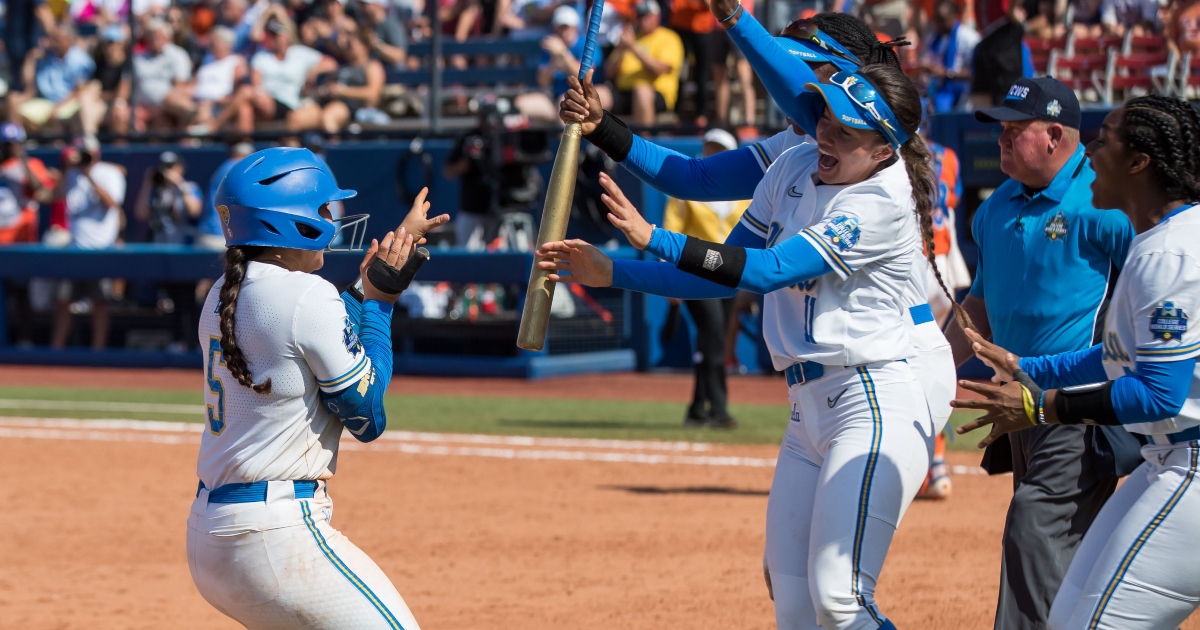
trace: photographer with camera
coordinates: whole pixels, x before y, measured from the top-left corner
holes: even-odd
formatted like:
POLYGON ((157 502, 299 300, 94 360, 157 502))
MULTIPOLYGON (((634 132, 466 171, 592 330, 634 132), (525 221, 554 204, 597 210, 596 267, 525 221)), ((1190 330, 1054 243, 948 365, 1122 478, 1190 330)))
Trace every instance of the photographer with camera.
POLYGON ((529 211, 540 195, 542 180, 535 166, 550 159, 548 138, 544 132, 520 130, 529 123, 524 117, 514 113, 512 103, 507 99, 488 95, 477 101, 478 127, 459 138, 449 154, 443 172, 446 179, 462 178, 460 211, 454 218, 456 244, 472 250, 485 249, 498 233, 501 214, 505 212, 529 211))
POLYGON ((203 195, 198 184, 184 179, 185 166, 178 154, 172 151, 164 151, 159 157, 158 166, 147 169, 134 209, 136 219, 147 223, 150 231, 149 242, 164 244, 185 244, 190 231, 190 224, 199 218, 203 209, 203 195))
MULTIPOLYGON (((125 197, 127 181, 124 169, 117 165, 101 161, 100 145, 94 136, 83 136, 63 152, 64 176, 59 180, 55 195, 56 199, 63 201, 68 220, 72 246, 90 250, 112 248, 118 243, 124 222, 122 207, 125 197)), ((107 302, 111 293, 111 280, 83 280, 59 282, 51 346, 56 349, 65 348, 70 332, 70 305, 74 299, 89 298, 93 318, 92 345, 93 350, 101 350, 106 346, 109 322, 107 302)))

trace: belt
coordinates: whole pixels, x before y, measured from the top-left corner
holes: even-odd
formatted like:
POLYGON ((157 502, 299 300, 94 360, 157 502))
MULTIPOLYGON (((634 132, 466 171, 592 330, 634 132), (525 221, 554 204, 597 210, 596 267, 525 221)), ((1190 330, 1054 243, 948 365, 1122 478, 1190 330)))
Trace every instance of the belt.
MULTIPOLYGON (((240 503, 261 502, 265 501, 267 496, 268 482, 263 481, 248 483, 232 483, 223 485, 210 491, 208 498, 208 503, 240 503)), ((295 498, 300 499, 309 499, 314 498, 319 482, 315 480, 298 480, 293 482, 295 498)), ((204 484, 201 480, 198 485, 197 496, 201 490, 206 489, 204 484)))
POLYGON ((927 302, 916 306, 910 307, 909 312, 915 326, 929 322, 933 322, 934 318, 931 307, 927 302))
POLYGON ((1150 435, 1151 442, 1155 444, 1177 444, 1196 440, 1200 440, 1200 426, 1196 426, 1176 433, 1161 435, 1150 435))
POLYGON ((824 365, 814 362, 801 362, 792 365, 785 369, 784 373, 789 387, 796 385, 802 385, 809 381, 815 380, 824 376, 824 365))

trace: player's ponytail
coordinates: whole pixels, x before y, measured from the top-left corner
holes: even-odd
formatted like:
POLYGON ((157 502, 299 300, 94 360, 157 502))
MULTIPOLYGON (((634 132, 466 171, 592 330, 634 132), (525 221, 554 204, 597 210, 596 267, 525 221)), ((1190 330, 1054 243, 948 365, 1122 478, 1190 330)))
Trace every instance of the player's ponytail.
POLYGON ((935 262, 933 220, 933 209, 937 191, 936 177, 932 165, 932 158, 924 139, 917 133, 923 116, 919 92, 907 76, 892 66, 877 64, 863 67, 860 72, 881 94, 908 136, 908 140, 900 147, 900 156, 904 161, 912 189, 915 211, 921 232, 926 257, 943 292, 950 301, 956 321, 963 329, 974 328, 970 318, 948 289, 935 262))
POLYGON ((235 334, 237 303, 249 260, 258 254, 262 248, 246 246, 232 246, 227 248, 225 258, 224 282, 219 295, 219 312, 221 336, 220 342, 222 355, 227 368, 240 384, 258 393, 270 393, 272 386, 270 377, 260 384, 255 385, 241 348, 237 343, 235 334))

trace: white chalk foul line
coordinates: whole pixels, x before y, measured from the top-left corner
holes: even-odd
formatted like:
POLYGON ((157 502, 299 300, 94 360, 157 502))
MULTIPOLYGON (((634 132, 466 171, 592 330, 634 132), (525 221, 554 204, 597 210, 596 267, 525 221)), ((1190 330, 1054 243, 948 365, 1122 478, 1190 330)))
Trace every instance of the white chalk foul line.
POLYGON ((65 401, 26 399, 0 399, 0 409, 30 409, 64 411, 110 411, 131 413, 154 413, 178 415, 202 415, 205 410, 205 405, 165 404, 126 402, 80 401, 65 401))
MULTIPOLYGON (((500 448, 501 445, 522 446, 537 446, 541 443, 615 449, 627 445, 623 440, 575 440, 513 436, 396 432, 387 439, 364 444, 345 436, 339 447, 347 450, 388 451, 415 455, 477 457, 518 460, 583 461, 614 463, 632 463, 654 465, 688 465, 730 467, 772 468, 777 463, 775 458, 705 455, 680 455, 623 451, 567 450, 540 448, 500 448), (493 445, 497 446, 451 446, 445 442, 493 445), (445 438, 442 444, 436 443, 438 437, 445 438)), ((13 438, 157 443, 162 444, 198 444, 203 424, 120 419, 86 420, 66 418, 22 418, 0 417, 0 438, 13 438)), ((979 467, 951 465, 951 474, 960 475, 985 474, 979 467)), ((645 448, 654 442, 627 442, 645 448)), ((683 450, 673 446, 671 450, 683 450)))

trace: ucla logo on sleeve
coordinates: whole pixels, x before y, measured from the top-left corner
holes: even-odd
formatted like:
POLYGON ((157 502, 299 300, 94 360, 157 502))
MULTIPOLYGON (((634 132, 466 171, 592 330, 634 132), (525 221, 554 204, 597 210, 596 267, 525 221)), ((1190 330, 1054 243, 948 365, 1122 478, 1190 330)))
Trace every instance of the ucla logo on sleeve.
POLYGON ((1149 327, 1154 339, 1167 340, 1181 340, 1187 329, 1187 315, 1182 309, 1176 307, 1172 301, 1164 301, 1161 307, 1157 308, 1151 313, 1149 327))
POLYGON ((353 325, 347 315, 344 320, 343 342, 346 348, 353 358, 357 358, 363 350, 358 336, 354 330, 353 325))
POLYGON ((833 218, 823 232, 840 251, 847 251, 857 244, 861 234, 857 217, 841 215, 833 218))
POLYGON ((1062 109, 1061 105, 1057 99, 1056 99, 1047 104, 1046 110, 1046 114, 1053 117, 1058 117, 1061 113, 1062 109))
POLYGON ((1044 232, 1047 238, 1052 241, 1056 241, 1067 235, 1068 231, 1068 221, 1061 210, 1055 216, 1048 220, 1044 228, 1044 232))

